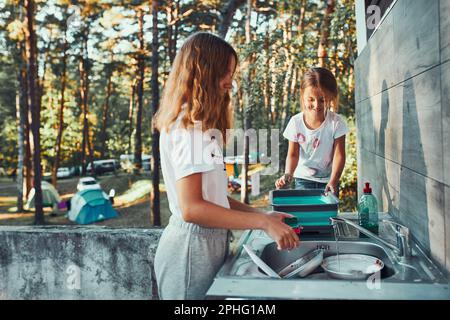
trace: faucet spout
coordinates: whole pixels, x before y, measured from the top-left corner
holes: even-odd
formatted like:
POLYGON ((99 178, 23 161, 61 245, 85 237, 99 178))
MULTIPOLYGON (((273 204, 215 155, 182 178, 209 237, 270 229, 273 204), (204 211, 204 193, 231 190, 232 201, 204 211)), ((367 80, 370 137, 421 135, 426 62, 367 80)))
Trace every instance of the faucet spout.
POLYGON ((333 217, 330 220, 333 227, 337 226, 337 223, 343 223, 351 226, 355 228, 362 233, 371 238, 379 242, 390 249, 395 252, 397 256, 402 256, 403 254, 402 250, 390 243, 384 240, 375 234, 353 222, 343 218, 333 217))

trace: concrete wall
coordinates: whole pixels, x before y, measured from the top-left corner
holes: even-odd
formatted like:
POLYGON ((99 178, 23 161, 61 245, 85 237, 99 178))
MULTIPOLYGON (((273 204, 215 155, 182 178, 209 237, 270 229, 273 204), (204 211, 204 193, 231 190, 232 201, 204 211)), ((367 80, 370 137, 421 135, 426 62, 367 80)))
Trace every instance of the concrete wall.
POLYGON ((0 227, 0 299, 158 299, 153 267, 154 256, 162 229, 114 229, 96 226, 80 227, 64 226, 33 227, 0 227))
POLYGON ((398 0, 358 57, 355 68, 356 82, 356 109, 358 136, 358 189, 361 193, 364 181, 371 182, 381 210, 390 211, 412 230, 413 235, 440 266, 450 271, 450 4, 450 0, 398 0))

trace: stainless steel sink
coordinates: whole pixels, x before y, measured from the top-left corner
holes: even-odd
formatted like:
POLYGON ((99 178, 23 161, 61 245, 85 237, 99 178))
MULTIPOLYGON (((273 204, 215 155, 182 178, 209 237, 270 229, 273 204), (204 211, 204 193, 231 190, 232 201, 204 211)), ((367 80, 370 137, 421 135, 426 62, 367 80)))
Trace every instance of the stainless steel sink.
MULTIPOLYGON (((260 258, 276 272, 280 271, 290 263, 298 259, 312 250, 321 248, 324 252, 324 258, 338 254, 337 253, 337 245, 335 241, 325 240, 314 240, 312 241, 302 241, 300 246, 297 249, 289 251, 279 251, 274 242, 266 245, 261 254, 260 258)), ((362 254, 375 257, 383 261, 385 265, 380 275, 381 279, 389 278, 395 275, 396 271, 393 264, 386 251, 380 246, 371 242, 351 241, 339 241, 339 254, 362 254)), ((314 272, 305 278, 310 279, 331 279, 320 266, 314 272)))
MULTIPOLYGON (((372 288, 367 280, 339 280, 329 277, 320 266, 311 274, 304 278, 277 279, 271 278, 258 268, 243 248, 244 244, 248 245, 262 260, 276 272, 310 251, 319 248, 324 249, 324 257, 337 254, 336 241, 332 235, 324 236, 308 236, 302 235, 300 245, 297 249, 289 251, 278 251, 275 242, 262 231, 246 231, 220 270, 207 294, 207 298, 214 299, 232 298, 257 299, 450 299, 450 286, 448 276, 429 258, 414 240, 411 244, 411 255, 406 262, 398 258, 395 252, 370 238, 359 238, 357 234, 349 234, 349 238, 339 239, 339 254, 345 254, 352 253, 369 255, 381 259, 385 265, 379 277, 379 287, 372 288)), ((386 225, 380 224, 380 236, 390 242, 395 244, 395 237, 386 225)))

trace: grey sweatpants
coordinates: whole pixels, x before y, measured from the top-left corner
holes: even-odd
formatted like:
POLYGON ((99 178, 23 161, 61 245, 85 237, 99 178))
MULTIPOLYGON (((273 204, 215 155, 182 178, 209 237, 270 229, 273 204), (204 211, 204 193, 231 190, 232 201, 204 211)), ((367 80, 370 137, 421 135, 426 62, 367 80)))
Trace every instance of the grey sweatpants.
POLYGON ((187 223, 180 217, 172 215, 168 225, 163 232, 158 245, 155 258, 155 271, 158 288, 159 298, 165 300, 195 300, 204 299, 207 291, 211 285, 216 274, 225 261, 228 252, 229 236, 229 231, 225 229, 220 229, 204 228, 192 223, 187 223))

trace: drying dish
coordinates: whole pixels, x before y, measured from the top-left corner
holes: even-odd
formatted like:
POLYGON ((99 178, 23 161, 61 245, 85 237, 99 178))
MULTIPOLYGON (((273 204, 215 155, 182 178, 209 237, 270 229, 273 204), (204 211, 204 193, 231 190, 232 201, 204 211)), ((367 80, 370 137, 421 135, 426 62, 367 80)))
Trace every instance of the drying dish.
POLYGON ((260 258, 256 254, 251 248, 246 245, 242 245, 248 254, 255 264, 269 276, 271 277, 280 279, 281 278, 286 279, 291 278, 296 276, 303 277, 308 275, 321 265, 323 258, 323 250, 318 249, 311 251, 282 269, 279 273, 276 272, 270 267, 260 258))
POLYGON ((323 260, 323 250, 319 249, 316 249, 303 256, 289 265, 283 269, 278 273, 282 278, 291 278, 297 276, 301 277, 305 277, 314 271, 318 267, 320 266, 323 260))
POLYGON ((282 278, 271 268, 260 258, 257 255, 251 248, 244 244, 243 247, 246 251, 255 264, 259 267, 269 276, 275 278, 282 278))
POLYGON ((328 257, 324 259, 321 266, 328 275, 336 279, 355 280, 363 280, 380 271, 385 267, 383 261, 373 256, 357 254, 342 254, 328 257))

